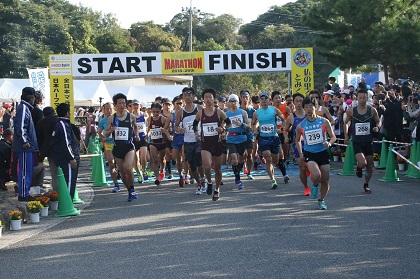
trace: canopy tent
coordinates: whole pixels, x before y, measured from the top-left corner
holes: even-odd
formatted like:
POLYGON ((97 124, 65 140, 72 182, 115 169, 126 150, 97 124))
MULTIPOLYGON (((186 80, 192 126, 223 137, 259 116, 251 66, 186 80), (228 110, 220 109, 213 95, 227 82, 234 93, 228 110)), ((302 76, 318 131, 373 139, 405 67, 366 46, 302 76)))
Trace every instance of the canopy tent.
POLYGON ((113 101, 108 92, 107 88, 102 80, 75 80, 73 85, 74 89, 74 97, 75 101, 74 106, 91 106, 100 104, 99 97, 103 98, 101 101, 102 104, 113 101))
POLYGON ((10 102, 13 100, 17 101, 20 100, 21 94, 24 87, 30 86, 29 79, 0 79, 0 97, 2 101, 10 102))
POLYGON ((180 95, 185 85, 155 85, 153 86, 133 86, 129 88, 128 95, 128 99, 136 99, 140 101, 143 105, 147 105, 153 102, 157 96, 168 98, 171 101, 176 96, 180 95))

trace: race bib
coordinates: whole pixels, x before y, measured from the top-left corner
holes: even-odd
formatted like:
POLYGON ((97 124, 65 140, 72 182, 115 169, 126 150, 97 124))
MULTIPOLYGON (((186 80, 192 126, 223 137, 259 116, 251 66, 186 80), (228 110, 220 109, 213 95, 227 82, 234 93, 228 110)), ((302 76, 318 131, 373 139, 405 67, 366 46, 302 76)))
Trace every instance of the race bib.
POLYGON ((145 124, 144 122, 138 122, 136 123, 137 127, 138 133, 146 133, 146 129, 145 124))
POLYGON ((309 131, 305 131, 305 138, 307 145, 314 145, 319 144, 324 142, 324 138, 322 133, 322 129, 320 128, 318 129, 317 129, 309 131))
POLYGON ((158 127, 160 128, 156 128, 150 129, 150 131, 151 139, 154 140, 161 139, 162 137, 162 128, 158 127))
POLYGON ((115 140, 129 141, 128 140, 129 128, 125 127, 117 127, 115 130, 115 140))
POLYGON ((236 128, 241 127, 243 122, 242 121, 242 116, 232 116, 234 117, 229 117, 230 120, 232 125, 232 128, 236 128))
POLYGON ((218 135, 218 133, 216 129, 218 126, 219 125, 215 122, 213 123, 204 123, 202 124, 203 134, 206 137, 210 136, 214 136, 218 135))
POLYGON ((275 129, 273 124, 264 124, 260 126, 260 132, 263 133, 270 133, 274 132, 274 128, 275 129))
POLYGON ((356 123, 355 126, 355 135, 358 136, 365 135, 369 135, 370 133, 370 123, 368 122, 366 123, 356 123))
POLYGON ((185 122, 185 134, 194 134, 193 125, 193 121, 189 121, 191 122, 185 122))

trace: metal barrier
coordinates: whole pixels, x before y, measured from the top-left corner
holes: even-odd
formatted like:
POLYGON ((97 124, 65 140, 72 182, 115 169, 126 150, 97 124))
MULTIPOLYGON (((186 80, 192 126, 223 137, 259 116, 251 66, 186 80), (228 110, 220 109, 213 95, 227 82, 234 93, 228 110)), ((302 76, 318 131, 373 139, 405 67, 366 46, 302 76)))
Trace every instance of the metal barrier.
POLYGON ((419 171, 420 171, 420 167, 415 164, 403 156, 394 149, 392 149, 392 152, 399 156, 399 157, 403 159, 408 163, 418 170, 419 171))

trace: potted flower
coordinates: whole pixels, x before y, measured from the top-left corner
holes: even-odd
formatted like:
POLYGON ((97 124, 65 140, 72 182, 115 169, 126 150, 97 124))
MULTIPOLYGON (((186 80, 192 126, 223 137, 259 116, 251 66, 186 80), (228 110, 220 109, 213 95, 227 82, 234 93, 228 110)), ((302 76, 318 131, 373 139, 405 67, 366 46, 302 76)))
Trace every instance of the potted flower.
POLYGON ((334 162, 338 162, 341 154, 341 151, 339 150, 335 150, 333 153, 333 158, 334 162))
POLYGON ((47 217, 48 215, 49 204, 50 198, 48 196, 44 195, 40 196, 36 199, 44 206, 41 209, 41 217, 47 217))
POLYGON ((34 200, 36 201, 29 201, 27 204, 27 209, 30 214, 30 218, 32 223, 39 223, 40 217, 40 211, 43 206, 40 201, 34 200))
POLYGON ((341 159, 343 163, 345 160, 345 154, 343 151, 341 154, 341 159))
POLYGON ((50 199, 49 206, 50 204, 50 209, 54 211, 57 211, 58 207, 58 192, 54 191, 51 191, 46 194, 49 198, 50 199))
POLYGON ((373 156, 374 167, 377 168, 379 167, 379 160, 380 158, 378 153, 374 153, 373 156))
POLYGON ((22 219, 22 213, 20 210, 16 209, 12 210, 11 209, 8 213, 10 221, 10 228, 12 231, 16 231, 21 229, 22 219))
POLYGON ((397 156, 397 159, 399 171, 403 171, 405 170, 405 166, 406 162, 404 159, 399 156, 397 156))

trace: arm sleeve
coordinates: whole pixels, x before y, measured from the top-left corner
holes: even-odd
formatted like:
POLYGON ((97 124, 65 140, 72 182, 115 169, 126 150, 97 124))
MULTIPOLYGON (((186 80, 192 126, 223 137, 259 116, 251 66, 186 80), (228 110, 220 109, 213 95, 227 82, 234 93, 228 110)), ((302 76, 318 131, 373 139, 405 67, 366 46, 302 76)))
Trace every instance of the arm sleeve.
POLYGON ((193 128, 194 132, 197 132, 198 129, 198 125, 199 121, 195 119, 194 118, 193 124, 193 128))

